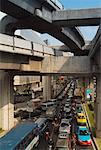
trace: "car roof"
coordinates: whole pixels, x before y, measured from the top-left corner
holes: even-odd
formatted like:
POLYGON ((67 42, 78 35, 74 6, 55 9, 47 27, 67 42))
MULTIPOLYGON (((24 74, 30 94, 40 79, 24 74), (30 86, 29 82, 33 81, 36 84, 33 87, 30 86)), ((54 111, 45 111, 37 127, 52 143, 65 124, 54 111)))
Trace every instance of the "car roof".
POLYGON ((81 116, 85 116, 85 114, 83 113, 78 113, 77 115, 81 116))
POLYGON ((62 124, 64 122, 69 123, 69 120, 67 119, 62 119, 61 122, 62 124))
POLYGON ((64 105, 64 108, 66 108, 67 111, 72 109, 70 107, 66 107, 64 105))
POLYGON ((47 119, 48 118, 41 117, 39 118, 34 122, 39 125, 40 125, 46 121, 47 119))
POLYGON ((77 127, 81 130, 87 130, 89 129, 85 126, 79 126, 77 127))
POLYGON ((37 128, 37 125, 35 123, 31 122, 23 122, 25 123, 21 123, 19 124, 8 132, 7 134, 0 138, 0 150, 10 150, 15 148, 15 146, 21 142, 21 140, 25 138, 27 134, 28 134, 35 128, 37 128))
POLYGON ((65 103, 65 104, 64 108, 66 106, 70 106, 70 103, 65 103))
POLYGON ((46 101, 48 102, 44 102, 40 105, 42 106, 46 106, 52 104, 54 104, 54 102, 50 101, 46 101))

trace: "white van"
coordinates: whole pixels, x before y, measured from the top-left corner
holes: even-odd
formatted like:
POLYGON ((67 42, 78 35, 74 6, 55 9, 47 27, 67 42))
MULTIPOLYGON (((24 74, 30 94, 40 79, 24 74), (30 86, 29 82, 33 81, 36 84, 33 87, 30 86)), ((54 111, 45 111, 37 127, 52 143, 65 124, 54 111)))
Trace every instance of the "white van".
POLYGON ((54 102, 44 102, 46 103, 42 103, 41 107, 43 111, 46 111, 48 108, 53 106, 54 104, 54 102))
POLYGON ((53 102, 54 104, 55 107, 59 102, 57 99, 51 99, 47 102, 53 102))
POLYGON ((61 134, 65 133, 70 134, 70 131, 71 125, 68 119, 62 119, 60 125, 59 129, 59 133, 63 133, 61 134))
POLYGON ((49 99, 48 102, 52 102, 56 103, 57 101, 57 99, 49 99))
POLYGON ((39 133, 42 134, 43 134, 45 130, 47 127, 48 123, 48 119, 43 117, 38 118, 35 122, 38 126, 39 130, 39 133))

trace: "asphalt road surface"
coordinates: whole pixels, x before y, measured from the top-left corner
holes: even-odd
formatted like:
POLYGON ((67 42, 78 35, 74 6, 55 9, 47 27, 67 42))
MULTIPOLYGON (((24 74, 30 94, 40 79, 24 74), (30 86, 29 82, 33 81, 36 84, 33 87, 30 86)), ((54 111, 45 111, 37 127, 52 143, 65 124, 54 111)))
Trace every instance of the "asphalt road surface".
POLYGON ((77 144, 76 149, 77 150, 94 150, 92 146, 93 145, 89 146, 78 146, 77 144))
MULTIPOLYGON (((33 148, 33 150, 49 150, 48 143, 48 141, 46 141, 44 133, 42 136, 40 136, 39 144, 37 148, 33 148)), ((54 133, 53 126, 52 127, 52 122, 49 123, 50 137, 52 137, 52 138, 54 142, 54 146, 55 146, 57 139, 57 133, 54 133)))

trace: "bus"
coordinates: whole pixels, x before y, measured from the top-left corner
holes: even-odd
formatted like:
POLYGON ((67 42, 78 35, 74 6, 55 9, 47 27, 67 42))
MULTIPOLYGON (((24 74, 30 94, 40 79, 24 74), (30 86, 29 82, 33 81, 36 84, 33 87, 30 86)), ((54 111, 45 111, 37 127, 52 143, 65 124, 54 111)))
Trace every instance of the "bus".
POLYGON ((12 129, 6 134, 2 137, 0 139, 0 150, 31 150, 33 147, 37 147, 39 142, 39 139, 38 128, 37 124, 36 124, 32 122, 28 121, 29 122, 24 122, 19 124, 12 129))
POLYGON ((48 119, 44 117, 42 117, 38 118, 35 122, 35 124, 37 124, 39 130, 39 134, 42 135, 46 129, 48 125, 48 119))

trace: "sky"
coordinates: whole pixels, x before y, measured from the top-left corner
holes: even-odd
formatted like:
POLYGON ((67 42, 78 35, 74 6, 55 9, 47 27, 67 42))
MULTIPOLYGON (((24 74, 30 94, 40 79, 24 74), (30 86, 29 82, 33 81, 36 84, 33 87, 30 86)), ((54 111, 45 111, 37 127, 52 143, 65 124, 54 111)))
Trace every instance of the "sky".
MULTIPOLYGON (((93 8, 101 8, 101 0, 59 0, 64 6, 65 9, 78 9, 93 8)), ((89 41, 93 39, 97 31, 98 27, 97 26, 91 27, 91 26, 89 27, 79 27, 80 30, 84 38, 84 39, 89 41)), ((44 40, 48 39, 49 43, 49 45, 60 45, 64 43, 62 43, 56 39, 47 34, 43 34, 41 35, 40 35, 43 40, 44 40)), ((0 14, 0 18, 5 15, 1 13, 0 14)))
POLYGON ((85 8, 98 8, 99 7, 100 9, 101 5, 101 0, 58 0, 64 5, 65 9, 69 8, 67 9, 75 9, 82 8, 80 9, 85 8))

